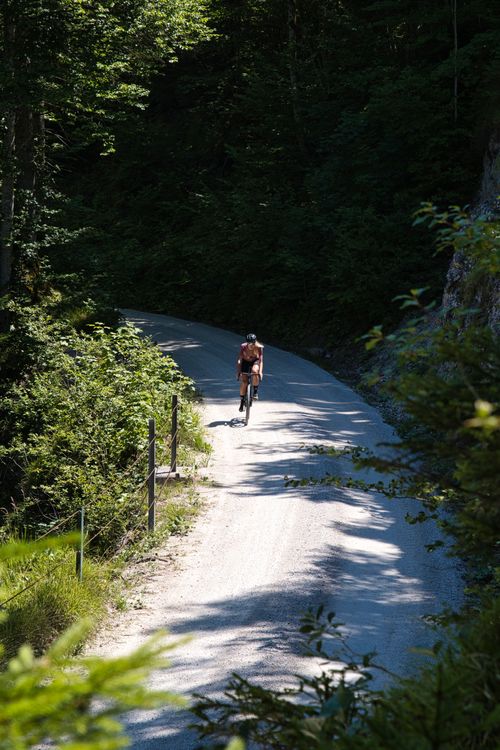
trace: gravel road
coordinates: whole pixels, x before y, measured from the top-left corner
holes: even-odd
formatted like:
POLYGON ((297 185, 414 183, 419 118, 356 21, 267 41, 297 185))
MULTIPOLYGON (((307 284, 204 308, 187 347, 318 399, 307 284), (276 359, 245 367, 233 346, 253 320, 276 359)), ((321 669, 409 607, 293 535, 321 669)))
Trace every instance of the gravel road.
MULTIPOLYGON (((177 545, 175 564, 156 567, 142 595, 142 608, 121 614, 93 647, 94 652, 113 655, 131 650, 158 628, 166 628, 176 637, 193 634, 192 640, 175 651, 172 668, 153 676, 154 687, 173 689, 186 695, 196 692, 217 694, 233 670, 279 686, 292 683, 291 674, 311 672, 312 661, 301 656, 297 636, 299 616, 310 606, 327 605, 346 626, 352 648, 364 652, 377 648, 380 661, 401 675, 411 669, 416 657, 410 648, 429 644, 432 638, 420 618, 460 599, 461 581, 453 563, 440 552, 428 554, 423 547, 436 536, 428 525, 409 526, 404 515, 418 508, 412 501, 391 501, 378 494, 321 487, 285 488, 283 477, 322 476, 326 471, 347 472, 349 466, 321 455, 310 455, 307 448, 320 443, 341 447, 352 443, 374 449, 379 443, 396 439, 391 427, 351 389, 314 364, 272 346, 265 346, 265 370, 260 401, 253 406, 250 424, 245 427, 239 413, 235 363, 241 338, 227 331, 169 317, 127 310, 123 313, 172 356, 204 393, 203 419, 214 450, 209 469, 215 485, 206 495, 206 506, 192 532, 177 545)), ((197 742, 186 726, 186 715, 170 710, 131 714, 126 724, 136 750, 192 750, 197 742)))

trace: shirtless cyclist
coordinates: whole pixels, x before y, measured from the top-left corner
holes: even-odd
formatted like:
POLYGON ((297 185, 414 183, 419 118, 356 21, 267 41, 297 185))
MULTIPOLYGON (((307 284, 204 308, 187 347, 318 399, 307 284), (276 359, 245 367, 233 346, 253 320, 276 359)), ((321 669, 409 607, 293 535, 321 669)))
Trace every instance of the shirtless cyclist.
POLYGON ((244 408, 245 395, 249 377, 252 376, 253 396, 254 401, 259 399, 258 393, 259 383, 263 376, 263 345, 258 342, 255 334, 249 333, 246 337, 246 341, 240 345, 240 349, 237 361, 237 379, 240 380, 240 402, 239 411, 242 412, 244 408))

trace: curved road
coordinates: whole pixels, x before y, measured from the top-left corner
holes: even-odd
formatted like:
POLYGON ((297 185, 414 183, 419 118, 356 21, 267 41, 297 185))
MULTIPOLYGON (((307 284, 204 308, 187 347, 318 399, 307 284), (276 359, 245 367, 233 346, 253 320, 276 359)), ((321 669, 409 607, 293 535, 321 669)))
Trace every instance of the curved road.
MULTIPOLYGON (((204 395, 204 422, 214 448, 209 471, 216 484, 207 495, 207 505, 192 532, 181 542, 177 564, 158 568, 142 595, 142 609, 124 614, 94 650, 112 655, 131 649, 160 627, 177 636, 193 633, 193 639, 175 651, 172 668, 154 676, 154 685, 189 695, 193 692, 217 694, 233 670, 280 687, 293 681, 291 674, 311 672, 312 662, 300 655, 297 636, 299 616, 310 606, 327 605, 346 626, 352 648, 364 652, 377 648, 380 661, 397 673, 407 673, 416 657, 410 647, 429 644, 432 640, 420 617, 460 600, 461 580, 451 561, 439 552, 428 554, 423 547, 436 536, 428 524, 409 526, 404 515, 417 509, 413 502, 391 501, 378 494, 319 486, 296 489, 284 487, 283 477, 320 476, 327 471, 349 474, 347 462, 307 453, 310 446, 321 443, 340 447, 354 443, 374 449, 378 443, 394 440, 393 430, 356 393, 314 364, 272 346, 265 346, 265 371, 260 401, 253 406, 250 424, 244 427, 239 413, 235 363, 241 338, 227 331, 159 315, 124 310, 126 317, 150 336, 193 378, 204 395)), ((184 714, 163 711, 132 714, 126 724, 135 748, 143 750, 192 750, 197 742, 187 729, 184 714)))

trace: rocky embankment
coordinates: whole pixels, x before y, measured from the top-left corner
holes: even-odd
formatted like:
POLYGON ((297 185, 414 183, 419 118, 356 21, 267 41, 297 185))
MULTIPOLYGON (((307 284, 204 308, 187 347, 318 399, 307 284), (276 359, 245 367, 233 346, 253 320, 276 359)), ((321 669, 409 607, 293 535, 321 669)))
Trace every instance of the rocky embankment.
MULTIPOLYGON (((457 253, 453 256, 448 273, 442 304, 444 312, 451 318, 456 308, 473 308, 481 310, 481 320, 495 331, 500 333, 500 280, 485 273, 478 273, 473 262, 462 253, 457 253)), ((485 152, 482 181, 478 195, 471 212, 473 216, 485 216, 494 220, 500 218, 500 126, 492 132, 485 152)))

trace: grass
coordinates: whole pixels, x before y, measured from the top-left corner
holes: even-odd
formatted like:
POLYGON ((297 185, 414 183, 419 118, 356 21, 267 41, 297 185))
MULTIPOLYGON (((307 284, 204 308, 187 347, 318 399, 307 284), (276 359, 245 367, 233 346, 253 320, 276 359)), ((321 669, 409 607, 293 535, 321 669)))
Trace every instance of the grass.
POLYGON ((49 550, 4 564, 0 572, 0 601, 5 603, 1 610, 5 616, 0 621, 0 643, 4 645, 3 663, 14 657, 22 644, 28 643, 37 655, 41 655, 65 629, 84 617, 90 618, 98 626, 109 613, 110 607, 118 612, 128 609, 126 579, 122 574, 126 567, 163 543, 171 536, 187 533, 199 509, 200 505, 194 482, 189 481, 181 483, 173 483, 161 492, 162 501, 157 505, 157 523, 155 531, 127 544, 111 561, 85 556, 82 582, 76 575, 75 550, 66 548, 49 550))
POLYGON ((98 623, 104 614, 113 584, 110 565, 88 559, 84 563, 82 583, 77 579, 75 568, 75 551, 70 549, 47 551, 5 564, 2 569, 1 584, 2 588, 1 599, 5 604, 3 608, 4 618, 0 623, 0 641, 5 647, 4 659, 12 658, 23 643, 30 644, 36 655, 42 654, 65 629, 85 616, 98 623))

